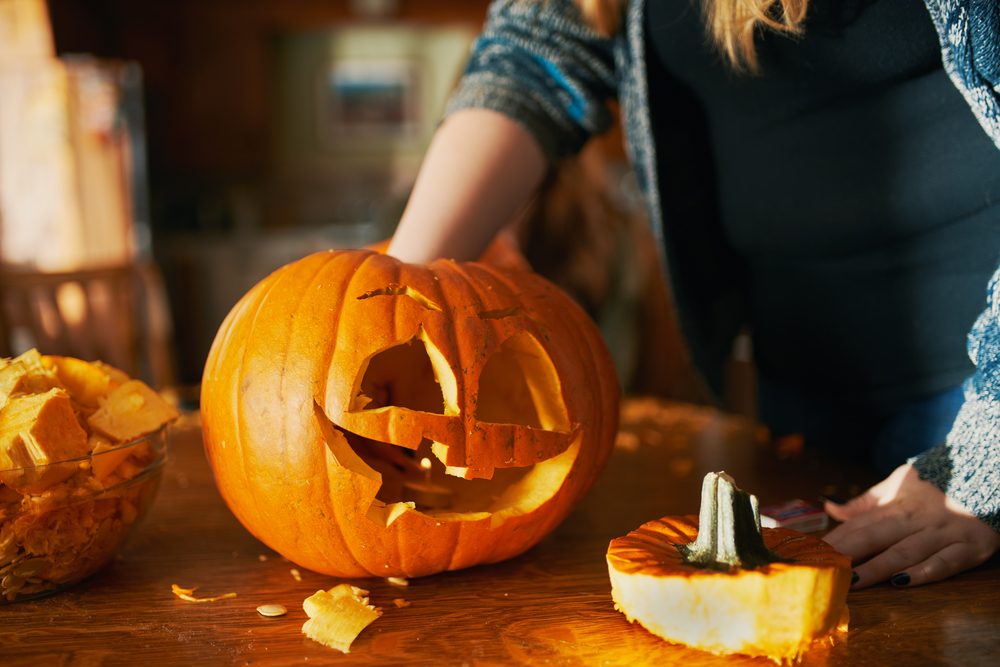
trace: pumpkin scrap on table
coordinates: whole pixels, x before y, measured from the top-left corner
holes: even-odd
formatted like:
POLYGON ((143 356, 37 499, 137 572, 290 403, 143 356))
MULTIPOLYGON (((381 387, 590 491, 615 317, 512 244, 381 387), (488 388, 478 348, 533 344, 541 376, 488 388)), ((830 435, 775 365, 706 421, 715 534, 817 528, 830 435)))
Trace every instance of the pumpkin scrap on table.
POLYGON ((237 593, 233 592, 229 592, 214 596, 197 597, 194 594, 198 587, 186 588, 182 587, 177 584, 171 584, 171 592, 178 598, 187 602, 204 603, 212 603, 227 599, 237 598, 237 593))
POLYGON ((418 266, 367 250, 321 252, 285 266, 263 280, 238 302, 221 326, 208 357, 202 383, 201 411, 206 452, 220 492, 234 514, 258 539, 299 566, 336 577, 414 577, 504 560, 524 552, 551 531, 590 488, 610 453, 617 428, 619 389, 614 365, 595 324, 565 293, 529 270, 441 260, 418 266))
POLYGON ((835 631, 846 631, 848 615, 846 598, 852 575, 850 559, 821 540, 787 528, 761 529, 756 498, 737 488, 726 473, 708 473, 703 482, 700 516, 667 517, 649 522, 625 536, 612 540, 606 553, 615 608, 663 639, 718 654, 737 653, 768 657, 778 662, 796 659, 815 642, 830 639, 835 631))
POLYGON ((304 600, 303 607, 309 618, 301 628, 306 637, 347 654, 351 645, 361 631, 379 617, 382 611, 369 604, 368 591, 344 583, 325 591, 321 589, 304 600))

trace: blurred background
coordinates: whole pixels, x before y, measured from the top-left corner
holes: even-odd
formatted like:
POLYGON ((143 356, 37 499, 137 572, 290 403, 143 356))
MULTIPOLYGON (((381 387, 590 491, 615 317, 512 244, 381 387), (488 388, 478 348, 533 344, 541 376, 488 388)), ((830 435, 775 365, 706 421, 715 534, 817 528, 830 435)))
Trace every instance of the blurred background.
MULTIPOLYGON (((486 13, 487 0, 177 0, 170 2, 111 0, 0 0, 0 343, 6 356, 37 345, 41 351, 105 359, 161 387, 172 386, 194 397, 208 348, 223 317, 246 289, 278 266, 316 250, 362 246, 391 236, 433 130, 486 13)), ((707 397, 686 359, 618 130, 592 141, 582 155, 555 170, 536 203, 511 225, 533 267, 568 290, 604 330, 627 390, 695 401, 707 397)))

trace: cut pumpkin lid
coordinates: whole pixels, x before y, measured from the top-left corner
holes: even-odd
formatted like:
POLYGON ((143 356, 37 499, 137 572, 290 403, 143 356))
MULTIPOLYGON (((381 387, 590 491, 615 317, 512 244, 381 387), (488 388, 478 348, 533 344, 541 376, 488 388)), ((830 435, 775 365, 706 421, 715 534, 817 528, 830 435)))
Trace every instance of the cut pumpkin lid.
POLYGON ((739 653, 767 657, 779 662, 797 658, 818 641, 829 640, 837 630, 847 630, 846 598, 851 578, 850 560, 819 539, 787 528, 761 529, 756 512, 756 499, 737 488, 730 477, 710 472, 703 485, 701 516, 667 516, 646 523, 626 535, 612 540, 606 555, 615 606, 630 621, 637 622, 652 633, 668 641, 719 654, 739 653))

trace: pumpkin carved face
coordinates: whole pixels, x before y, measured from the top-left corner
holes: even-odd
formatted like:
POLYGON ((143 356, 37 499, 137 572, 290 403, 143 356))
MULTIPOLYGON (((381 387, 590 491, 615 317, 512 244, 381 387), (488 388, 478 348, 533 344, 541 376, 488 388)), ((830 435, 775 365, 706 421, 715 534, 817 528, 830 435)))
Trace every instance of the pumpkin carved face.
POLYGON ((609 453, 617 423, 618 388, 612 364, 593 323, 561 292, 531 272, 502 270, 482 264, 440 261, 427 266, 408 265, 366 250, 314 254, 269 276, 244 297, 223 323, 209 356, 202 387, 202 413, 206 449, 222 495, 245 526, 262 541, 300 565, 335 576, 414 576, 508 558, 532 546, 558 523, 592 483, 609 453))

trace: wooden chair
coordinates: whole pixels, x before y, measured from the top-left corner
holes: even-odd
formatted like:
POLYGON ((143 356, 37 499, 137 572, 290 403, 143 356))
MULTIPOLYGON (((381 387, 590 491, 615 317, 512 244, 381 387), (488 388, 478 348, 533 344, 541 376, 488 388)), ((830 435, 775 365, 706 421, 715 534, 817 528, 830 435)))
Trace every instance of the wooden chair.
POLYGON ((67 272, 37 272, 8 267, 0 267, 0 356, 13 356, 34 347, 44 354, 67 355, 89 360, 100 359, 161 389, 174 381, 170 339, 170 320, 159 270, 151 262, 122 266, 67 272))

